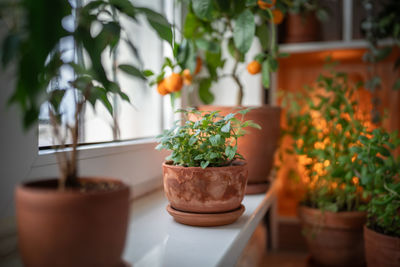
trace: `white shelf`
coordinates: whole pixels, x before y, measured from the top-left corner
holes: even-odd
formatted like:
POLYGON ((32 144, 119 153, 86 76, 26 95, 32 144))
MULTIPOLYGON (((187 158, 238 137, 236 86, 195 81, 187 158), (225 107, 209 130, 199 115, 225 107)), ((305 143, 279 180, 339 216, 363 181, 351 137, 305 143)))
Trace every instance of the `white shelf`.
POLYGON ((328 50, 339 49, 347 49, 362 48, 366 48, 368 44, 365 40, 354 40, 349 42, 341 41, 319 42, 300 43, 288 44, 279 44, 279 52, 292 53, 297 53, 312 52, 328 50))
POLYGON ((246 208, 245 212, 235 223, 226 226, 212 227, 193 227, 180 224, 174 221, 172 217, 166 212, 167 201, 162 190, 156 192, 134 201, 132 208, 132 216, 130 223, 124 255, 124 260, 136 267, 150 266, 155 267, 161 266, 165 267, 188 266, 194 267, 213 266, 234 266, 255 229, 276 198, 276 182, 267 194, 245 196, 243 203, 246 208))
MULTIPOLYGON (((350 41, 339 41, 317 42, 298 43, 284 44, 279 44, 279 52, 291 53, 295 53, 314 52, 328 50, 344 49, 348 49, 367 48, 368 46, 368 42, 364 40, 354 40, 350 41)), ((379 42, 379 46, 393 45, 393 40, 387 39, 379 42)))

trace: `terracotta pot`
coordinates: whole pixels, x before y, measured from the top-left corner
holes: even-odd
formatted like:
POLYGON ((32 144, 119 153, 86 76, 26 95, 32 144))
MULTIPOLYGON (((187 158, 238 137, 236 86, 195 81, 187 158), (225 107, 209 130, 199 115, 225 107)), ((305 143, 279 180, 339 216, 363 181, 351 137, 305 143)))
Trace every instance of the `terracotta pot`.
POLYGON ((367 266, 374 267, 391 267, 400 266, 400 238, 381 234, 370 229, 365 226, 364 228, 365 250, 367 266))
POLYGON ((303 231, 312 259, 315 263, 324 266, 365 266, 364 252, 363 227, 366 221, 366 212, 331 212, 300 206, 298 210, 303 231))
POLYGON ((171 162, 165 162, 163 165, 163 177, 165 194, 173 208, 181 211, 203 213, 220 213, 234 210, 240 207, 242 201, 244 196, 248 173, 246 163, 242 161, 235 161, 234 165, 223 167, 208 167, 204 169, 200 167, 184 167, 171 165, 171 162))
MULTIPOLYGON (((57 180, 50 180, 31 182, 18 186, 16 190, 16 206, 19 249, 24 266, 57 266, 61 267, 80 266, 121 266, 122 262, 121 257, 124 248, 129 214, 129 187, 116 180, 95 178, 90 181, 105 181, 119 185, 116 189, 105 191, 93 191, 84 193, 77 191, 56 191, 57 180)), ((89 180, 85 178, 81 180, 89 180)))
POLYGON ((288 43, 311 42, 320 40, 320 24, 316 17, 314 12, 310 12, 309 14, 303 15, 291 13, 288 14, 286 24, 286 35, 285 42, 288 43))
MULTIPOLYGON (((264 105, 264 106, 253 109, 245 115, 245 120, 251 120, 259 125, 263 128, 260 130, 249 127, 245 128, 247 134, 239 138, 238 145, 238 153, 242 154, 248 163, 249 176, 248 181, 249 184, 267 183, 274 161, 274 154, 277 147, 280 134, 280 116, 281 110, 279 107, 275 107, 264 105)), ((223 116, 238 110, 234 107, 213 106, 202 106, 198 109, 206 111, 219 110, 223 116)))

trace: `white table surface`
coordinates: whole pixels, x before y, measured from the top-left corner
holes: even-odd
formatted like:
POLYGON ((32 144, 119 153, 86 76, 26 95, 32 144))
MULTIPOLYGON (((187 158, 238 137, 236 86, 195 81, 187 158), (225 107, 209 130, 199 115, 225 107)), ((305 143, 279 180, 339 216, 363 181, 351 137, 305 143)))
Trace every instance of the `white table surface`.
POLYGON ((134 201, 132 205, 131 216, 126 245, 123 257, 124 260, 135 267, 193 267, 234 266, 255 229, 275 199, 276 182, 266 194, 251 195, 245 196, 243 203, 246 209, 242 216, 233 224, 215 227, 196 227, 180 224, 173 220, 166 210, 168 202, 161 189, 134 201))

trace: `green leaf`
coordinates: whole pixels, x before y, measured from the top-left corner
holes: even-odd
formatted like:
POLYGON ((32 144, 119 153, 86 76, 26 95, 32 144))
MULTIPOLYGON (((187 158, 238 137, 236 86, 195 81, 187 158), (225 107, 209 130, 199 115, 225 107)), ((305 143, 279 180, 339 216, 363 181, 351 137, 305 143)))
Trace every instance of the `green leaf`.
POLYGON ((193 143, 196 143, 198 139, 197 138, 196 136, 192 136, 189 140, 189 145, 191 146, 195 144, 193 143))
POLYGON ((197 39, 195 42, 198 48, 202 49, 203 50, 208 51, 212 53, 219 53, 220 51, 220 47, 218 43, 216 42, 210 41, 203 39, 197 39))
POLYGON ((259 130, 263 129, 262 128, 260 125, 251 121, 248 121, 248 126, 254 128, 258 129, 259 130))
POLYGON ((269 67, 271 71, 272 72, 273 72, 277 71, 278 67, 278 63, 279 64, 277 60, 274 58, 273 57, 269 57, 268 61, 269 67))
POLYGON ((197 17, 201 18, 200 19, 208 21, 212 19, 213 5, 213 1, 211 0, 196 0, 192 1, 192 6, 193 10, 197 17))
POLYGON ((266 23, 262 23, 264 24, 258 25, 257 24, 255 34, 258 38, 259 40, 263 50, 268 50, 269 46, 269 33, 268 24, 266 23))
POLYGON ((204 169, 208 166, 210 162, 208 161, 202 161, 200 164, 202 169, 204 169))
POLYGON ((130 99, 128 95, 121 91, 118 92, 118 93, 122 99, 128 102, 129 103, 130 103, 130 99))
POLYGON ((202 102, 206 104, 209 104, 213 102, 214 100, 214 96, 210 91, 210 89, 212 82, 210 79, 202 79, 199 84, 199 96, 202 102))
POLYGON ((134 66, 126 64, 122 64, 117 67, 126 73, 132 76, 134 76, 144 80, 146 79, 142 72, 134 66))
POLYGON ((154 75, 154 72, 150 70, 145 70, 141 73, 146 77, 149 77, 154 75))
POLYGON ((184 37, 189 39, 193 38, 196 31, 200 24, 200 22, 193 12, 189 12, 186 16, 185 22, 183 28, 183 33, 184 37))
POLYGON ((166 41, 171 45, 172 48, 173 44, 173 35, 170 23, 159 13, 147 8, 138 8, 136 9, 142 12, 143 12, 147 19, 151 27, 157 32, 160 37, 161 38, 166 41))
POLYGON ((221 127, 221 132, 229 133, 231 128, 231 123, 229 120, 228 123, 227 123, 221 127))
POLYGON ((270 77, 269 62, 270 61, 266 60, 262 63, 262 83, 265 88, 269 88, 270 84, 270 77))
POLYGON ((400 88, 400 77, 398 80, 397 78, 393 86, 393 90, 399 90, 400 88))
POLYGON ((235 21, 235 23, 233 33, 233 37, 236 48, 243 54, 247 52, 250 48, 255 34, 255 19, 253 14, 250 10, 246 9, 238 16, 238 17, 235 21))
POLYGON ((235 59, 241 61, 239 62, 244 62, 245 58, 245 55, 238 50, 235 46, 233 38, 230 38, 228 42, 228 50, 231 56, 235 59))
POLYGON ((363 145, 367 145, 369 140, 366 136, 360 135, 358 138, 358 139, 363 145))
POLYGON ((231 160, 235 157, 237 149, 237 146, 231 147, 233 146, 227 146, 225 150, 225 155, 227 156, 229 160, 231 160))
POLYGON ((218 146, 221 139, 221 137, 218 133, 217 135, 210 136, 209 140, 211 141, 209 142, 213 145, 211 146, 218 146))

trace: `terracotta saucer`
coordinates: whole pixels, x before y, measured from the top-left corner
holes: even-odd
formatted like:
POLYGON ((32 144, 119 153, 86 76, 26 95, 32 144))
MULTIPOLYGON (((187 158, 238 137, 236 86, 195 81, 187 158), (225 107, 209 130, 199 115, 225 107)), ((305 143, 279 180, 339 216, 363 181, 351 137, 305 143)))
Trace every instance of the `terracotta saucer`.
POLYGON ((267 192, 270 186, 270 183, 268 182, 264 182, 266 183, 247 184, 245 194, 249 195, 250 194, 259 194, 267 192))
POLYGON ((194 226, 218 226, 230 224, 234 222, 243 214, 245 208, 242 204, 239 208, 229 212, 221 213, 197 213, 185 212, 177 210, 173 208, 168 203, 167 209, 168 213, 173 216, 176 221, 183 224, 194 226))

